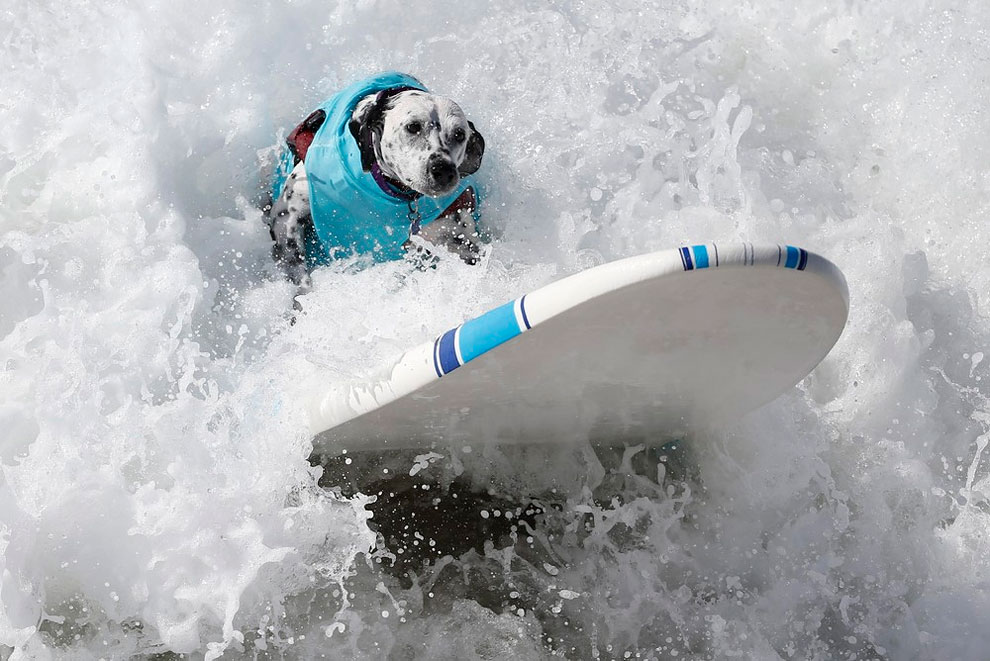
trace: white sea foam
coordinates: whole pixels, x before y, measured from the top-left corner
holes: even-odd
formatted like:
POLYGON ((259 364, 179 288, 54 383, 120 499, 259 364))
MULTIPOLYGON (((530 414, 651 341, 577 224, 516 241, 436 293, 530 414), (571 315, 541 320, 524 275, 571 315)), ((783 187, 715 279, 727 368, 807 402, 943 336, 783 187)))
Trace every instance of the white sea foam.
MULTIPOLYGON (((979 2, 707 3, 458 2, 179 2, 19 3, 0 14, 0 635, 0 655, 20 659, 124 658, 169 651, 213 658, 541 658, 553 652, 577 658, 984 658, 990 646, 990 489, 988 348, 990 164, 988 61, 990 14, 979 2), (350 379, 471 315, 579 268, 645 251, 710 240, 788 242, 823 253, 847 274, 852 306, 848 328, 833 353, 801 386, 733 427, 697 434, 660 467, 651 449, 612 458, 589 447, 452 450, 427 462, 409 460, 381 476, 456 477, 491 493, 484 525, 522 515, 508 504, 530 496, 555 505, 512 551, 489 545, 402 577, 382 569, 397 548, 376 551, 364 497, 319 488, 295 386, 310 378, 350 379), (292 289, 275 277, 257 204, 277 140, 329 92, 358 76, 390 67, 408 71, 459 101, 487 139, 485 217, 496 240, 481 268, 446 261, 427 274, 397 263, 353 273, 342 267, 319 271, 296 324, 289 325, 292 289)), ((368 471, 373 462, 356 456, 349 468, 368 471)))

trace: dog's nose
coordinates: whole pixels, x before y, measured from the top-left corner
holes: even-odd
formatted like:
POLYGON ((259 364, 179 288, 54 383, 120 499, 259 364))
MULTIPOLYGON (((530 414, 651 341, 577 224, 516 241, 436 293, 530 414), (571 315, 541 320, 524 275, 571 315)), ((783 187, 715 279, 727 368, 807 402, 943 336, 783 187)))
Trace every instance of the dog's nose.
POLYGON ((441 158, 432 159, 429 165, 429 172, 435 183, 439 186, 446 186, 450 184, 455 180, 457 173, 455 166, 451 161, 441 158))

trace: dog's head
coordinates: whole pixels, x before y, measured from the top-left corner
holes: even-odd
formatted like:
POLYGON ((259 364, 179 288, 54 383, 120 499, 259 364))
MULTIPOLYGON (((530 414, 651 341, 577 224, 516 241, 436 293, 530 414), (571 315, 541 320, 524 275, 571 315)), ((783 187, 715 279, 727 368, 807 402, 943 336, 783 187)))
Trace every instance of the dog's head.
POLYGON ((474 173, 480 167, 484 150, 484 139, 457 104, 450 99, 419 90, 405 90, 395 93, 385 91, 370 95, 360 101, 352 115, 350 130, 357 140, 360 148, 363 168, 368 171, 376 161, 385 176, 414 191, 432 197, 440 197, 454 190, 462 177, 474 173))

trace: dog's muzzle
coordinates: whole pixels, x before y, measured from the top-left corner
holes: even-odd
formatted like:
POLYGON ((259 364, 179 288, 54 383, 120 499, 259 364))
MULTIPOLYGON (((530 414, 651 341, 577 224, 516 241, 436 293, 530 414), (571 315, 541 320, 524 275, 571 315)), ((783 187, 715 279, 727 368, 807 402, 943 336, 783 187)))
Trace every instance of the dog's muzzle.
POLYGON ((442 193, 451 190, 458 180, 458 174, 457 169, 453 162, 450 160, 438 155, 434 155, 429 158, 428 169, 429 174, 434 187, 442 193))

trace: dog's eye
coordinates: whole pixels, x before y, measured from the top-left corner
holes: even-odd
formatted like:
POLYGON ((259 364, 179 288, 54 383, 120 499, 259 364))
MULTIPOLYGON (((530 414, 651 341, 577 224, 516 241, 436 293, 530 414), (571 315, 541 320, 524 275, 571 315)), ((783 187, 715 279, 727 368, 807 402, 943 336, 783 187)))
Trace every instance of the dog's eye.
POLYGON ((454 132, 452 137, 455 142, 459 143, 464 141, 466 137, 465 131, 461 128, 457 128, 454 132))
POLYGON ((410 122, 405 127, 407 132, 411 134, 417 134, 421 131, 422 127, 421 122, 410 122))

